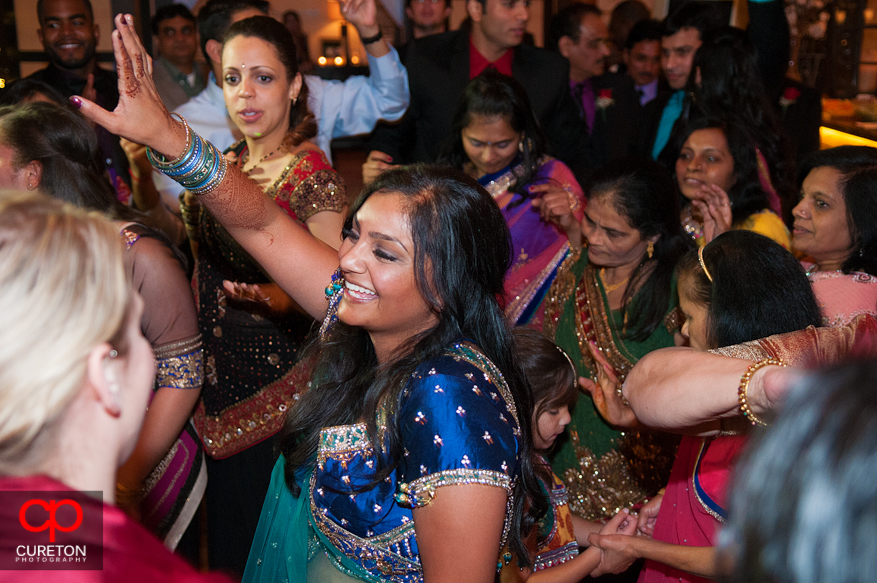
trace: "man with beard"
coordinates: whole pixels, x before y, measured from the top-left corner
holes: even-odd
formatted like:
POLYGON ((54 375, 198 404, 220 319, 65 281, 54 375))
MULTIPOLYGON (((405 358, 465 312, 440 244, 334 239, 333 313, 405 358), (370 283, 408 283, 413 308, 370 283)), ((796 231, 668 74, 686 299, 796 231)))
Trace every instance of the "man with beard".
MULTIPOLYGON (((40 26, 37 32, 50 63, 47 67, 32 74, 28 78, 46 83, 66 97, 80 95, 92 100, 111 111, 116 107, 119 97, 117 87, 117 77, 115 73, 97 66, 96 49, 100 33, 98 25, 94 23, 93 9, 90 0, 38 0, 37 9, 40 26)), ((96 129, 104 161, 116 188, 120 190, 119 179, 129 181, 128 163, 116 137, 98 125, 96 129)))

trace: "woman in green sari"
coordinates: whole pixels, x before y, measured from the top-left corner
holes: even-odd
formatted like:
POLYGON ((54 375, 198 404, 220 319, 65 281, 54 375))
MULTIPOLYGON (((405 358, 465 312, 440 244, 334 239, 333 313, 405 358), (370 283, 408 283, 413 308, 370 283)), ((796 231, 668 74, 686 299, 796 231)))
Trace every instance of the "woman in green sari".
MULTIPOLYGON (((593 175, 586 193, 588 200, 582 225, 586 241, 585 248, 572 252, 563 264, 541 307, 543 331, 574 358, 579 376, 595 377, 598 371, 595 353, 606 373, 622 381, 636 362, 649 351, 674 345, 674 333, 680 323, 676 317, 677 298, 673 273, 679 257, 692 245, 681 228, 674 183, 658 165, 646 160, 625 160, 605 167, 593 175)), ((552 458, 552 468, 568 485, 572 511, 587 519, 607 518, 655 493, 666 480, 676 447, 673 438, 642 431, 621 431, 605 422, 591 399, 580 399, 571 411, 572 419, 561 444, 552 458)))

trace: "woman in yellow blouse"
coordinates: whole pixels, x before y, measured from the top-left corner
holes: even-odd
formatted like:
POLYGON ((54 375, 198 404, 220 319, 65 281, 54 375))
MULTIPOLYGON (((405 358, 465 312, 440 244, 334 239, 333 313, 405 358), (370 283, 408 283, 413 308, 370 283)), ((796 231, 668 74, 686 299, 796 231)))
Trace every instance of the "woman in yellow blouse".
POLYGON ((676 163, 676 179, 683 198, 682 222, 685 229, 701 247, 723 232, 734 229, 752 230, 770 238, 787 248, 791 245, 789 232, 773 206, 778 206, 778 199, 770 181, 765 159, 744 127, 734 122, 710 118, 695 120, 689 127, 676 163))

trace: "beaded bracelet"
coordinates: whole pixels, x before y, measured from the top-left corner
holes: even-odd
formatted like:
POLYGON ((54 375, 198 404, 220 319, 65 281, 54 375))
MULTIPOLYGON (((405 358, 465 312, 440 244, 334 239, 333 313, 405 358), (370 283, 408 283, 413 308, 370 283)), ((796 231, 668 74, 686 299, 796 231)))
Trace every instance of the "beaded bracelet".
POLYGON ((749 404, 747 392, 752 376, 760 369, 766 366, 775 365, 785 367, 789 366, 780 359, 771 357, 754 363, 747 368, 746 372, 742 375, 738 390, 738 401, 741 413, 745 417, 754 425, 766 426, 767 424, 754 413, 749 404))

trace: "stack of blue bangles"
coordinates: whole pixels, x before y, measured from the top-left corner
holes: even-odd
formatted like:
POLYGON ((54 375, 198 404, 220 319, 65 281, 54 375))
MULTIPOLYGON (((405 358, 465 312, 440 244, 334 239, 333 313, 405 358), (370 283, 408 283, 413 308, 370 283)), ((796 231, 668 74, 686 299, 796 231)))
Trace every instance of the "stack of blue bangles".
POLYGON ((221 152, 212 144, 203 140, 197 133, 191 131, 186 121, 182 117, 178 116, 186 128, 187 144, 183 153, 173 160, 168 161, 161 155, 147 147, 147 156, 153 166, 177 182, 187 190, 196 195, 202 195, 214 189, 221 183, 225 176, 228 164, 221 152))

